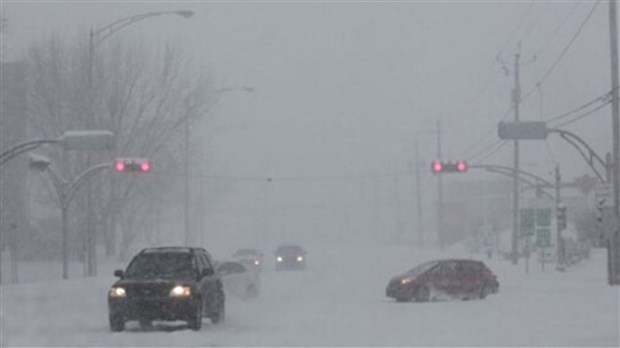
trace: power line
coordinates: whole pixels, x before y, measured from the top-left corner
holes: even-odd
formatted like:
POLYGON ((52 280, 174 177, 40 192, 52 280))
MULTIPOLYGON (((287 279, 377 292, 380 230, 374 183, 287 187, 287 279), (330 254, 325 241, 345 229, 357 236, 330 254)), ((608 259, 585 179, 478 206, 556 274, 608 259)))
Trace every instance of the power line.
POLYGON ((543 50, 548 46, 551 41, 560 31, 564 26, 579 4, 579 2, 575 2, 568 13, 566 15, 562 20, 558 26, 556 26, 552 32, 539 47, 536 51, 537 52, 534 56, 538 56, 542 55, 543 50))
MULTIPOLYGON (((487 131, 475 142, 471 145, 469 146, 461 153, 464 155, 459 157, 467 157, 466 155, 486 141, 491 135, 495 134, 497 128, 495 125, 487 131)), ((511 106, 504 114, 501 118, 499 122, 503 121, 508 118, 513 110, 513 106, 511 106)), ((476 157, 474 156, 469 156, 472 157, 476 157)))
POLYGON ((491 151, 503 141, 502 139, 498 139, 492 143, 488 145, 484 148, 472 155, 467 158, 468 161, 472 161, 476 158, 484 155, 490 151, 491 151))
POLYGON ((560 128, 568 125, 584 118, 590 115, 606 106, 611 103, 611 99, 603 104, 594 109, 587 112, 579 116, 560 124, 554 127, 556 128, 560 128))
POLYGON ((532 10, 533 6, 533 5, 538 1, 534 0, 529 3, 528 7, 522 15, 520 19, 519 20, 517 27, 512 31, 504 45, 501 48, 496 57, 500 57, 503 53, 503 52, 510 43, 517 32, 520 30, 524 23, 526 18, 532 10))
POLYGON ((525 95, 521 100, 522 101, 526 100, 530 96, 531 96, 538 86, 543 83, 546 79, 553 71, 563 58, 581 33, 586 24, 589 20, 597 7, 600 3, 600 0, 597 0, 592 7, 567 45, 562 52, 554 62, 547 70, 535 85, 535 87, 530 90, 525 95))
POLYGON ((550 118, 545 121, 549 123, 550 123, 561 119, 587 108, 592 105, 599 102, 607 100, 611 94, 611 91, 610 91, 586 103, 571 110, 556 116, 550 118))
POLYGON ((502 140, 501 140, 499 144, 496 147, 483 157, 479 159, 479 162, 483 162, 492 156, 505 146, 509 142, 502 140))

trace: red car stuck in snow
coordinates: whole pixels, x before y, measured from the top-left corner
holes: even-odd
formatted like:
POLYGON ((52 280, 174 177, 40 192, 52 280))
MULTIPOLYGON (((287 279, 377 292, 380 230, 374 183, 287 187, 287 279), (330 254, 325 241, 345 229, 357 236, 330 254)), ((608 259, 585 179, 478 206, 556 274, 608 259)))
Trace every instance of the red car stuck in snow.
POLYGON ((463 299, 484 298, 489 294, 499 292, 499 283, 496 276, 482 261, 459 259, 447 259, 426 262, 410 270, 391 279, 386 289, 386 295, 400 302, 415 300, 419 302, 423 302, 445 298, 459 298, 463 299))

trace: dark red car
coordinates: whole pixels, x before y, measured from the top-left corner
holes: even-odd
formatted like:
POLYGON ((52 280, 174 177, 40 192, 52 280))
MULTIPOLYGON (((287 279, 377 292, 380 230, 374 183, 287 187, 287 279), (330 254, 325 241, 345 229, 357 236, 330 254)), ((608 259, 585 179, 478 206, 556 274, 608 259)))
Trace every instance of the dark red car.
POLYGON ((426 262, 405 273, 391 279, 386 289, 386 295, 400 302, 414 300, 420 302, 448 298, 472 299, 477 298, 483 299, 489 294, 499 292, 499 283, 496 276, 492 272, 483 262, 475 260, 457 259, 447 259, 426 262))

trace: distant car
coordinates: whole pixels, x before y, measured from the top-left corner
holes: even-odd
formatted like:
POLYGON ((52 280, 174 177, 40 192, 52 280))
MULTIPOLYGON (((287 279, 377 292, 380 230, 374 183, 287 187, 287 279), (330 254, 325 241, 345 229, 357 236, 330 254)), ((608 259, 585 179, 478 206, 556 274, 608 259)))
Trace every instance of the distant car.
POLYGON ((117 270, 113 274, 120 278, 110 289, 108 294, 109 322, 112 331, 124 331, 125 321, 138 320, 142 328, 149 327, 153 320, 186 320, 190 329, 197 330, 201 328, 203 317, 209 317, 214 324, 224 320, 225 312, 225 296, 222 282, 213 265, 212 258, 204 248, 175 247, 145 248, 133 258, 125 271, 117 270))
POLYGON ((260 276, 258 272, 248 270, 243 263, 235 261, 225 261, 218 264, 217 269, 223 283, 225 292, 228 297, 229 294, 242 299, 256 298, 260 293, 260 276))
POLYGON ((463 299, 484 298, 489 294, 499 292, 499 283, 496 276, 492 272, 482 261, 458 259, 446 259, 426 262, 390 280, 386 289, 386 295, 400 302, 413 300, 422 302, 445 298, 459 298, 463 299))
POLYGON ((275 270, 302 270, 306 268, 306 252, 304 248, 299 245, 291 244, 286 245, 281 245, 276 249, 274 253, 275 259, 275 270))
POLYGON ((233 259, 244 264, 249 270, 258 270, 258 271, 262 270, 263 262, 263 254, 259 251, 255 249, 245 248, 247 249, 238 249, 232 256, 233 259))

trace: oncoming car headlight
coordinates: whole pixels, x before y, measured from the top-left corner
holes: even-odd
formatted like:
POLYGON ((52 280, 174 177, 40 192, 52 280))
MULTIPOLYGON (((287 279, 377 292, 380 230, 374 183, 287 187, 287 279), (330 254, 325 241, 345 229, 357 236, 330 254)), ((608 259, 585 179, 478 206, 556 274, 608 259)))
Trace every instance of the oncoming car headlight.
POLYGON ((115 298, 124 298, 127 296, 126 293, 125 289, 121 287, 112 287, 109 292, 109 296, 115 298))
POLYGON ((279 256, 276 258, 277 262, 282 262, 283 260, 284 259, 280 256, 279 256))
POLYGON ((191 289, 189 286, 185 286, 177 285, 172 288, 170 292, 170 297, 186 297, 191 295, 191 289))
POLYGON ((298 263, 299 262, 303 261, 303 257, 302 256, 298 256, 297 259, 298 263))
POLYGON ((260 263, 260 261, 256 260, 254 262, 255 265, 259 265, 260 263))

